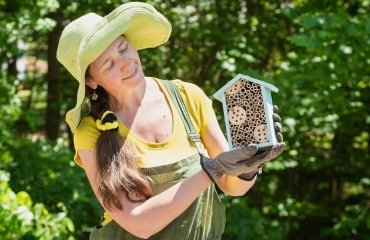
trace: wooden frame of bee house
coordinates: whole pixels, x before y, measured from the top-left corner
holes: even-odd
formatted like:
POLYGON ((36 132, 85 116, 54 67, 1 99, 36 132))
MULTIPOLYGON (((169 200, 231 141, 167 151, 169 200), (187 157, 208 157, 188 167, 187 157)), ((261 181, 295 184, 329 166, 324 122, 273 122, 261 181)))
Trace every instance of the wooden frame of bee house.
POLYGON ((271 94, 271 91, 278 92, 277 88, 271 84, 265 82, 242 74, 238 74, 224 86, 213 95, 214 98, 222 102, 223 107, 225 124, 227 133, 227 137, 230 149, 238 148, 253 143, 257 145, 259 149, 268 148, 277 143, 272 115, 273 113, 273 106, 271 94))

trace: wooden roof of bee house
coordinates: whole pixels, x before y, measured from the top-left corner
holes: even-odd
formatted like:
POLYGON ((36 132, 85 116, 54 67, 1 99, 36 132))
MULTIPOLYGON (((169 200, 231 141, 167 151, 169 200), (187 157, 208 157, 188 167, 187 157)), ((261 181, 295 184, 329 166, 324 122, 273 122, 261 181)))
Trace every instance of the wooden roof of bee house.
POLYGON ((246 75, 240 74, 238 74, 231 80, 220 89, 216 92, 213 95, 214 98, 220 101, 222 101, 222 96, 226 90, 230 87, 237 81, 241 79, 245 79, 245 80, 253 82, 265 87, 274 92, 278 92, 278 88, 277 88, 273 85, 257 79, 251 77, 246 75))

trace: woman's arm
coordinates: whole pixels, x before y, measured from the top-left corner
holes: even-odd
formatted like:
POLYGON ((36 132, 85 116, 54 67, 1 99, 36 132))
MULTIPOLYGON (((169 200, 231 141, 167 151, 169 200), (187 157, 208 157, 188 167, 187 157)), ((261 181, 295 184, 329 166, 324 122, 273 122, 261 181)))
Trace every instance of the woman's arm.
MULTIPOLYGON (((135 236, 142 238, 147 238, 161 230, 188 208, 191 204, 211 183, 211 181, 203 170, 201 170, 192 176, 176 184, 165 191, 141 203, 135 203, 131 202, 122 194, 121 198, 122 210, 114 207, 111 209, 107 210, 115 221, 122 227, 135 236)), ((101 197, 97 190, 98 189, 97 168, 97 163, 95 155, 95 151, 83 150, 79 150, 78 153, 82 161, 86 174, 94 192, 102 206, 103 206, 101 197)))
MULTIPOLYGON (((219 154, 223 152, 229 151, 229 147, 227 142, 218 123, 217 118, 213 110, 210 113, 208 127, 207 132, 202 137, 202 141, 204 145, 207 150, 210 157, 213 158, 219 154)), ((255 179, 251 181, 246 181, 242 180, 237 177, 224 174, 217 182, 217 184, 223 192, 229 195, 234 196, 239 196, 243 195, 254 185, 255 179)))

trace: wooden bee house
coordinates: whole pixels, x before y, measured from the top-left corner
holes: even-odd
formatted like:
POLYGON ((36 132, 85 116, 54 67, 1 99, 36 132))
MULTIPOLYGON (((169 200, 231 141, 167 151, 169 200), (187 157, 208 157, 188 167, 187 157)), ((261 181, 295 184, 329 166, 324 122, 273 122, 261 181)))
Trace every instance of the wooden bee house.
POLYGON ((268 83, 250 77, 242 74, 238 74, 223 87, 214 94, 214 98, 222 102, 223 106, 227 135, 230 149, 234 149, 249 144, 254 143, 260 148, 268 148, 277 143, 272 117, 273 111, 273 106, 271 94, 271 91, 275 92, 279 91, 276 87, 268 83))

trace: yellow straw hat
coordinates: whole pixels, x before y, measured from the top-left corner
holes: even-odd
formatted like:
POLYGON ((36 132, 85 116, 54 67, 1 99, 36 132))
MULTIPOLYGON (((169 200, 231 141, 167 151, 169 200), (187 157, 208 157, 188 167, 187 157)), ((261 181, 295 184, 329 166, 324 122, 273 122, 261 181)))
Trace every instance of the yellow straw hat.
POLYGON ((60 38, 57 51, 57 58, 79 83, 76 106, 67 112, 66 116, 66 120, 73 134, 81 120, 81 109, 85 96, 85 73, 89 64, 93 62, 118 36, 123 35, 126 40, 137 50, 159 46, 167 41, 171 33, 171 25, 167 19, 152 6, 145 3, 135 2, 132 2, 121 5, 104 17, 102 17, 94 13, 89 13, 73 21, 66 26, 63 31, 60 38))

